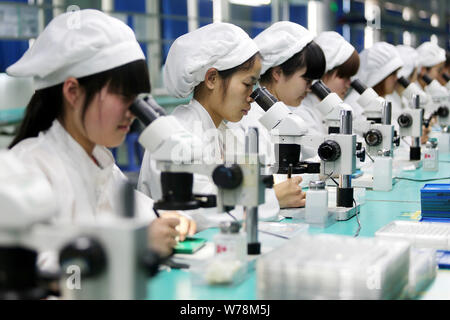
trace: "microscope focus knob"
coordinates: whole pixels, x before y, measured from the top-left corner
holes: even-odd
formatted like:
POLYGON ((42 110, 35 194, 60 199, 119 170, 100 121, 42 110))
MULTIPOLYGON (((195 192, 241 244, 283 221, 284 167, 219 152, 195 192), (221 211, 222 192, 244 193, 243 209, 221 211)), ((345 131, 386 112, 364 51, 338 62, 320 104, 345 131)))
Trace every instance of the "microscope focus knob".
POLYGON ((404 113, 405 114, 401 114, 398 118, 398 123, 401 128, 407 128, 411 126, 413 121, 413 120, 410 114, 404 113))
POLYGON ((396 130, 394 133, 393 142, 393 144, 398 147, 399 147, 400 143, 400 135, 399 137, 396 130))
POLYGON ((243 174, 241 169, 239 165, 235 164, 228 167, 224 165, 218 166, 213 172, 212 177, 215 184, 219 187, 226 189, 234 189, 238 187, 242 184, 243 180, 243 174))
POLYGON ((365 160, 366 155, 366 151, 365 148, 362 148, 362 149, 356 152, 356 157, 360 159, 361 162, 364 162, 365 160))
POLYGON ((449 110, 447 106, 440 106, 437 111, 437 115, 444 118, 448 117, 449 113, 449 110))
POLYGON ((327 140, 319 146, 318 150, 318 154, 321 160, 326 161, 335 161, 340 157, 341 153, 341 149, 338 143, 332 140, 327 140))
POLYGON ((74 265, 78 266, 80 268, 82 277, 95 277, 102 273, 106 268, 106 258, 105 251, 99 241, 90 237, 83 236, 74 240, 61 249, 60 254, 60 260, 59 258, 60 265, 64 272, 67 267, 74 265))
POLYGON ((374 129, 370 129, 364 136, 365 140, 368 146, 377 146, 381 144, 382 140, 382 133, 378 130, 374 129))

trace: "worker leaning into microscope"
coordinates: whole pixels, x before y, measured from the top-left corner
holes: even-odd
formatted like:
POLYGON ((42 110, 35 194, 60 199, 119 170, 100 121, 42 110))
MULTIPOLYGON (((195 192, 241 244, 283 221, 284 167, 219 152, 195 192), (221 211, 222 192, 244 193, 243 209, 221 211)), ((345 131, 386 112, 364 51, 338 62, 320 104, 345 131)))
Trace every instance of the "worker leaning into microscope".
MULTIPOLYGON (((261 65, 261 58, 256 45, 246 32, 239 27, 228 23, 213 23, 177 38, 170 48, 164 70, 164 84, 169 93, 178 98, 184 98, 193 93, 193 97, 189 104, 176 107, 172 115, 179 119, 185 128, 203 140, 203 159, 208 162, 220 163, 237 153, 245 153, 245 138, 243 134, 230 128, 229 123, 240 121, 248 112, 252 101, 250 96, 260 75, 261 65)), ((147 150, 144 157, 139 179, 138 189, 156 199, 162 198, 161 187, 158 182, 160 173, 156 168, 156 163, 147 150)), ((206 209, 201 208, 189 213, 195 219, 199 230, 211 227, 217 227, 220 221, 233 218, 218 212, 216 208, 206 209)), ((274 189, 266 189, 265 197, 266 203, 259 206, 259 218, 269 220, 276 218, 280 207, 274 189)), ((216 194, 217 189, 210 176, 194 174, 193 193, 216 194)), ((242 206, 237 206, 231 213, 236 219, 242 219, 244 214, 242 206)), ((302 197, 301 192, 297 193, 298 184, 293 187, 295 195, 286 190, 282 197, 302 197)))
MULTIPOLYGON (((350 88, 351 79, 358 71, 360 63, 359 55, 353 46, 348 42, 339 34, 333 31, 326 31, 318 35, 314 40, 322 50, 324 54, 326 63, 325 72, 321 78, 323 82, 331 91, 337 93, 342 100, 344 100, 350 88)), ((313 129, 309 134, 328 135, 328 129, 325 124, 324 117, 320 112, 316 106, 320 102, 317 96, 310 91, 302 102, 301 106, 292 110, 306 121, 314 124, 313 129)))
MULTIPOLYGON (((356 78, 369 87, 372 87, 375 92, 380 96, 384 98, 388 95, 393 93, 397 85, 397 71, 403 66, 403 62, 396 48, 392 45, 386 42, 377 42, 372 47, 363 50, 360 54, 360 66, 355 78, 356 78)), ((360 95, 355 89, 351 89, 348 95, 344 101, 351 106, 355 111, 355 119, 365 120, 363 113, 365 108, 356 101, 359 99, 360 95)))
MULTIPOLYGON (((150 82, 145 57, 131 29, 121 21, 96 10, 80 10, 80 28, 73 28, 70 23, 71 13, 65 13, 52 20, 32 46, 19 61, 7 69, 8 75, 20 77, 33 77, 36 90, 26 109, 25 117, 17 134, 10 147, 18 157, 46 176, 53 188, 59 205, 59 213, 54 222, 75 223, 89 221, 95 222, 98 218, 118 213, 121 207, 119 192, 126 177, 115 164, 113 156, 107 148, 119 146, 124 140, 134 118, 129 108, 138 94, 150 92, 150 82)), ((195 232, 195 222, 175 212, 166 213, 166 218, 154 220, 152 209, 153 200, 139 192, 135 192, 137 216, 149 221, 149 245, 162 256, 168 256, 176 244, 176 238, 180 233, 175 229, 182 221, 181 237, 195 232)))
MULTIPOLYGON (((405 77, 410 83, 417 82, 418 78, 418 70, 419 56, 416 49, 410 46, 404 45, 397 45, 396 48, 403 62, 403 66, 397 73, 398 78, 405 77)), ((397 85, 394 91, 390 94, 386 95, 386 99, 392 103, 392 123, 395 127, 398 133, 399 131, 399 126, 397 120, 399 116, 403 113, 403 109, 407 108, 410 103, 407 98, 402 95, 405 89, 402 85, 397 85)), ((406 144, 401 144, 402 145, 399 147, 406 146, 406 144)))
MULTIPOLYGON (((305 115, 304 111, 298 108, 310 90, 311 82, 323 75, 325 67, 325 59, 322 50, 313 40, 313 34, 301 25, 288 21, 283 21, 275 23, 254 38, 262 56, 262 67, 259 87, 265 87, 277 100, 282 102, 294 113, 305 115)), ((258 121, 266 113, 255 101, 248 115, 236 124, 232 125, 246 131, 250 127, 258 127, 261 133, 260 150, 264 150, 270 164, 275 164, 275 147, 271 140, 270 132, 258 121)), ((305 206, 305 198, 298 197, 280 202, 281 208, 305 206)), ((305 129, 311 134, 316 130, 313 122, 303 117, 305 129)), ((302 158, 309 158, 312 148, 302 146, 302 158)), ((299 175, 292 179, 302 179, 299 175)), ((293 183, 289 179, 286 183, 293 183)))

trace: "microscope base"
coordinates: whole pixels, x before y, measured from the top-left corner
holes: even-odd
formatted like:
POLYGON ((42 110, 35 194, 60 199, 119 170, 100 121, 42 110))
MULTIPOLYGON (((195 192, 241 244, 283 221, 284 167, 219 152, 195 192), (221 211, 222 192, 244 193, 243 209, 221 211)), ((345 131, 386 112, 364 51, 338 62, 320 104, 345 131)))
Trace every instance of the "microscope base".
MULTIPOLYGON (((350 208, 338 207, 329 207, 328 209, 329 213, 335 216, 335 221, 345 221, 350 219, 356 215, 356 213, 360 214, 360 206, 359 204, 355 207, 350 208)), ((281 209, 279 215, 283 217, 301 220, 303 223, 305 220, 305 208, 291 208, 287 209, 281 209)))
POLYGON ((421 160, 417 161, 411 161, 407 159, 399 158, 394 158, 393 163, 393 168, 397 168, 414 167, 414 169, 418 169, 422 167, 422 162, 421 160))
POLYGON ((342 207, 337 207, 329 208, 329 211, 333 213, 335 216, 336 221, 346 221, 350 219, 355 216, 355 215, 360 213, 360 204, 355 207, 348 208, 342 207))
MULTIPOLYGON (((364 173, 362 176, 355 179, 352 179, 352 186, 356 188, 360 188, 373 189, 373 176, 372 174, 364 173)), ((396 179, 392 179, 392 186, 394 186, 394 185, 397 181, 396 179)))

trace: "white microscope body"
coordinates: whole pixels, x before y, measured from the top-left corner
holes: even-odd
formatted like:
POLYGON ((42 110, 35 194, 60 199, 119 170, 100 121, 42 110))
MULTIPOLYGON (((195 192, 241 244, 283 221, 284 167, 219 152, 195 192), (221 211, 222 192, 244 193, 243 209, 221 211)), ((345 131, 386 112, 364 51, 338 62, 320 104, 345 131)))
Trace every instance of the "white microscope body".
POLYGON ((353 190, 351 186, 351 176, 356 170, 356 157, 363 156, 364 151, 360 152, 356 151, 356 136, 351 133, 351 111, 341 109, 340 133, 323 136, 311 136, 305 135, 305 123, 300 117, 292 113, 284 103, 278 101, 264 88, 258 88, 252 93, 252 97, 266 112, 259 120, 267 129, 271 133, 272 142, 276 145, 293 145, 306 146, 318 149, 318 154, 321 160, 320 165, 320 174, 327 176, 338 175, 340 180, 337 196, 337 200, 336 207, 329 209, 336 214, 336 220, 347 220, 354 216, 359 210, 359 205, 353 207, 353 190))
POLYGON ((258 155, 258 130, 252 127, 246 138, 246 154, 236 154, 232 162, 212 163, 202 158, 203 144, 200 139, 183 128, 175 117, 155 112, 159 107, 155 101, 148 99, 137 99, 130 109, 146 126, 138 141, 150 152, 157 163, 157 169, 161 170, 161 183, 163 191, 163 198, 155 204, 155 208, 169 210, 187 210, 202 207, 202 203, 196 199, 205 197, 205 195, 192 195, 193 173, 212 177, 214 184, 218 187, 217 204, 209 202, 208 207, 217 207, 219 212, 226 212, 238 205, 244 206, 246 213, 246 229, 249 254, 260 254, 260 244, 257 239, 258 206, 265 202, 265 185, 261 175, 261 170, 263 158, 258 155))
POLYGON ((422 76, 422 78, 427 84, 425 90, 429 97, 429 102, 426 106, 425 109, 426 114, 425 115, 427 119, 437 115, 439 125, 442 129, 447 128, 450 124, 450 118, 449 114, 450 104, 450 93, 448 89, 440 84, 437 80, 433 80, 426 75, 422 76))
POLYGON ((147 255, 147 235, 148 223, 138 219, 112 216, 98 219, 95 223, 89 222, 84 223, 58 222, 53 221, 58 215, 58 206, 54 192, 44 175, 29 168, 15 157, 11 151, 2 151, 0 155, 0 233, 0 273, 7 277, 0 277, 0 299, 42 299, 50 295, 40 282, 40 274, 37 269, 37 254, 43 252, 59 253, 59 267, 53 280, 60 282, 60 293, 62 299, 145 299, 147 295, 147 285, 148 273, 144 260, 155 258, 147 255))
POLYGON ((392 123, 392 104, 381 97, 371 88, 367 87, 356 78, 351 84, 352 86, 360 95, 357 101, 364 109, 363 115, 366 117, 367 121, 356 120, 353 124, 354 130, 357 134, 359 134, 364 138, 366 146, 366 150, 370 156, 375 157, 381 152, 388 152, 393 158, 394 145, 398 147, 401 139, 395 135, 395 129, 392 123))

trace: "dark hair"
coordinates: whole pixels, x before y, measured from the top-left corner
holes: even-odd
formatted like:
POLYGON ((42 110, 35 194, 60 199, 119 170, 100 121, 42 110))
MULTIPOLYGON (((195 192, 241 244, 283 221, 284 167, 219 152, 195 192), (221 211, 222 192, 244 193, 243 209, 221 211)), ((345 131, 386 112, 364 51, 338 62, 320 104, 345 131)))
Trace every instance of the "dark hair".
POLYGON ((374 86, 373 85, 373 89, 379 96, 384 97, 386 96, 387 92, 386 93, 385 82, 386 82, 388 78, 397 73, 400 68, 397 69, 387 76, 381 81, 374 86))
MULTIPOLYGON (((149 93, 151 89, 147 64, 144 60, 138 60, 119 67, 92 75, 77 79, 79 83, 85 91, 85 98, 82 115, 83 121, 88 106, 99 91, 107 85, 109 92, 123 95, 127 97, 131 97, 143 93, 149 93)), ((45 131, 49 129, 55 119, 60 119, 64 116, 63 99, 63 83, 58 85, 36 91, 32 97, 27 107, 24 118, 16 135, 13 141, 9 146, 10 149, 25 139, 38 136, 41 131, 45 131)))
POLYGON ((341 78, 350 78, 354 76, 358 71, 360 64, 360 60, 359 55, 355 49, 352 54, 347 60, 347 61, 340 65, 327 72, 327 75, 330 75, 337 71, 337 76, 341 78))
POLYGON ((445 66, 448 67, 450 66, 450 51, 446 51, 446 59, 445 66))
MULTIPOLYGON (((312 40, 307 46, 280 65, 280 67, 284 74, 288 77, 292 76, 295 72, 305 67, 307 68, 303 78, 311 80, 320 79, 323 75, 325 71, 326 63, 325 57, 323 52, 319 45, 312 40)), ((274 68, 269 68, 261 77, 261 82, 272 82, 272 69, 274 68)))

